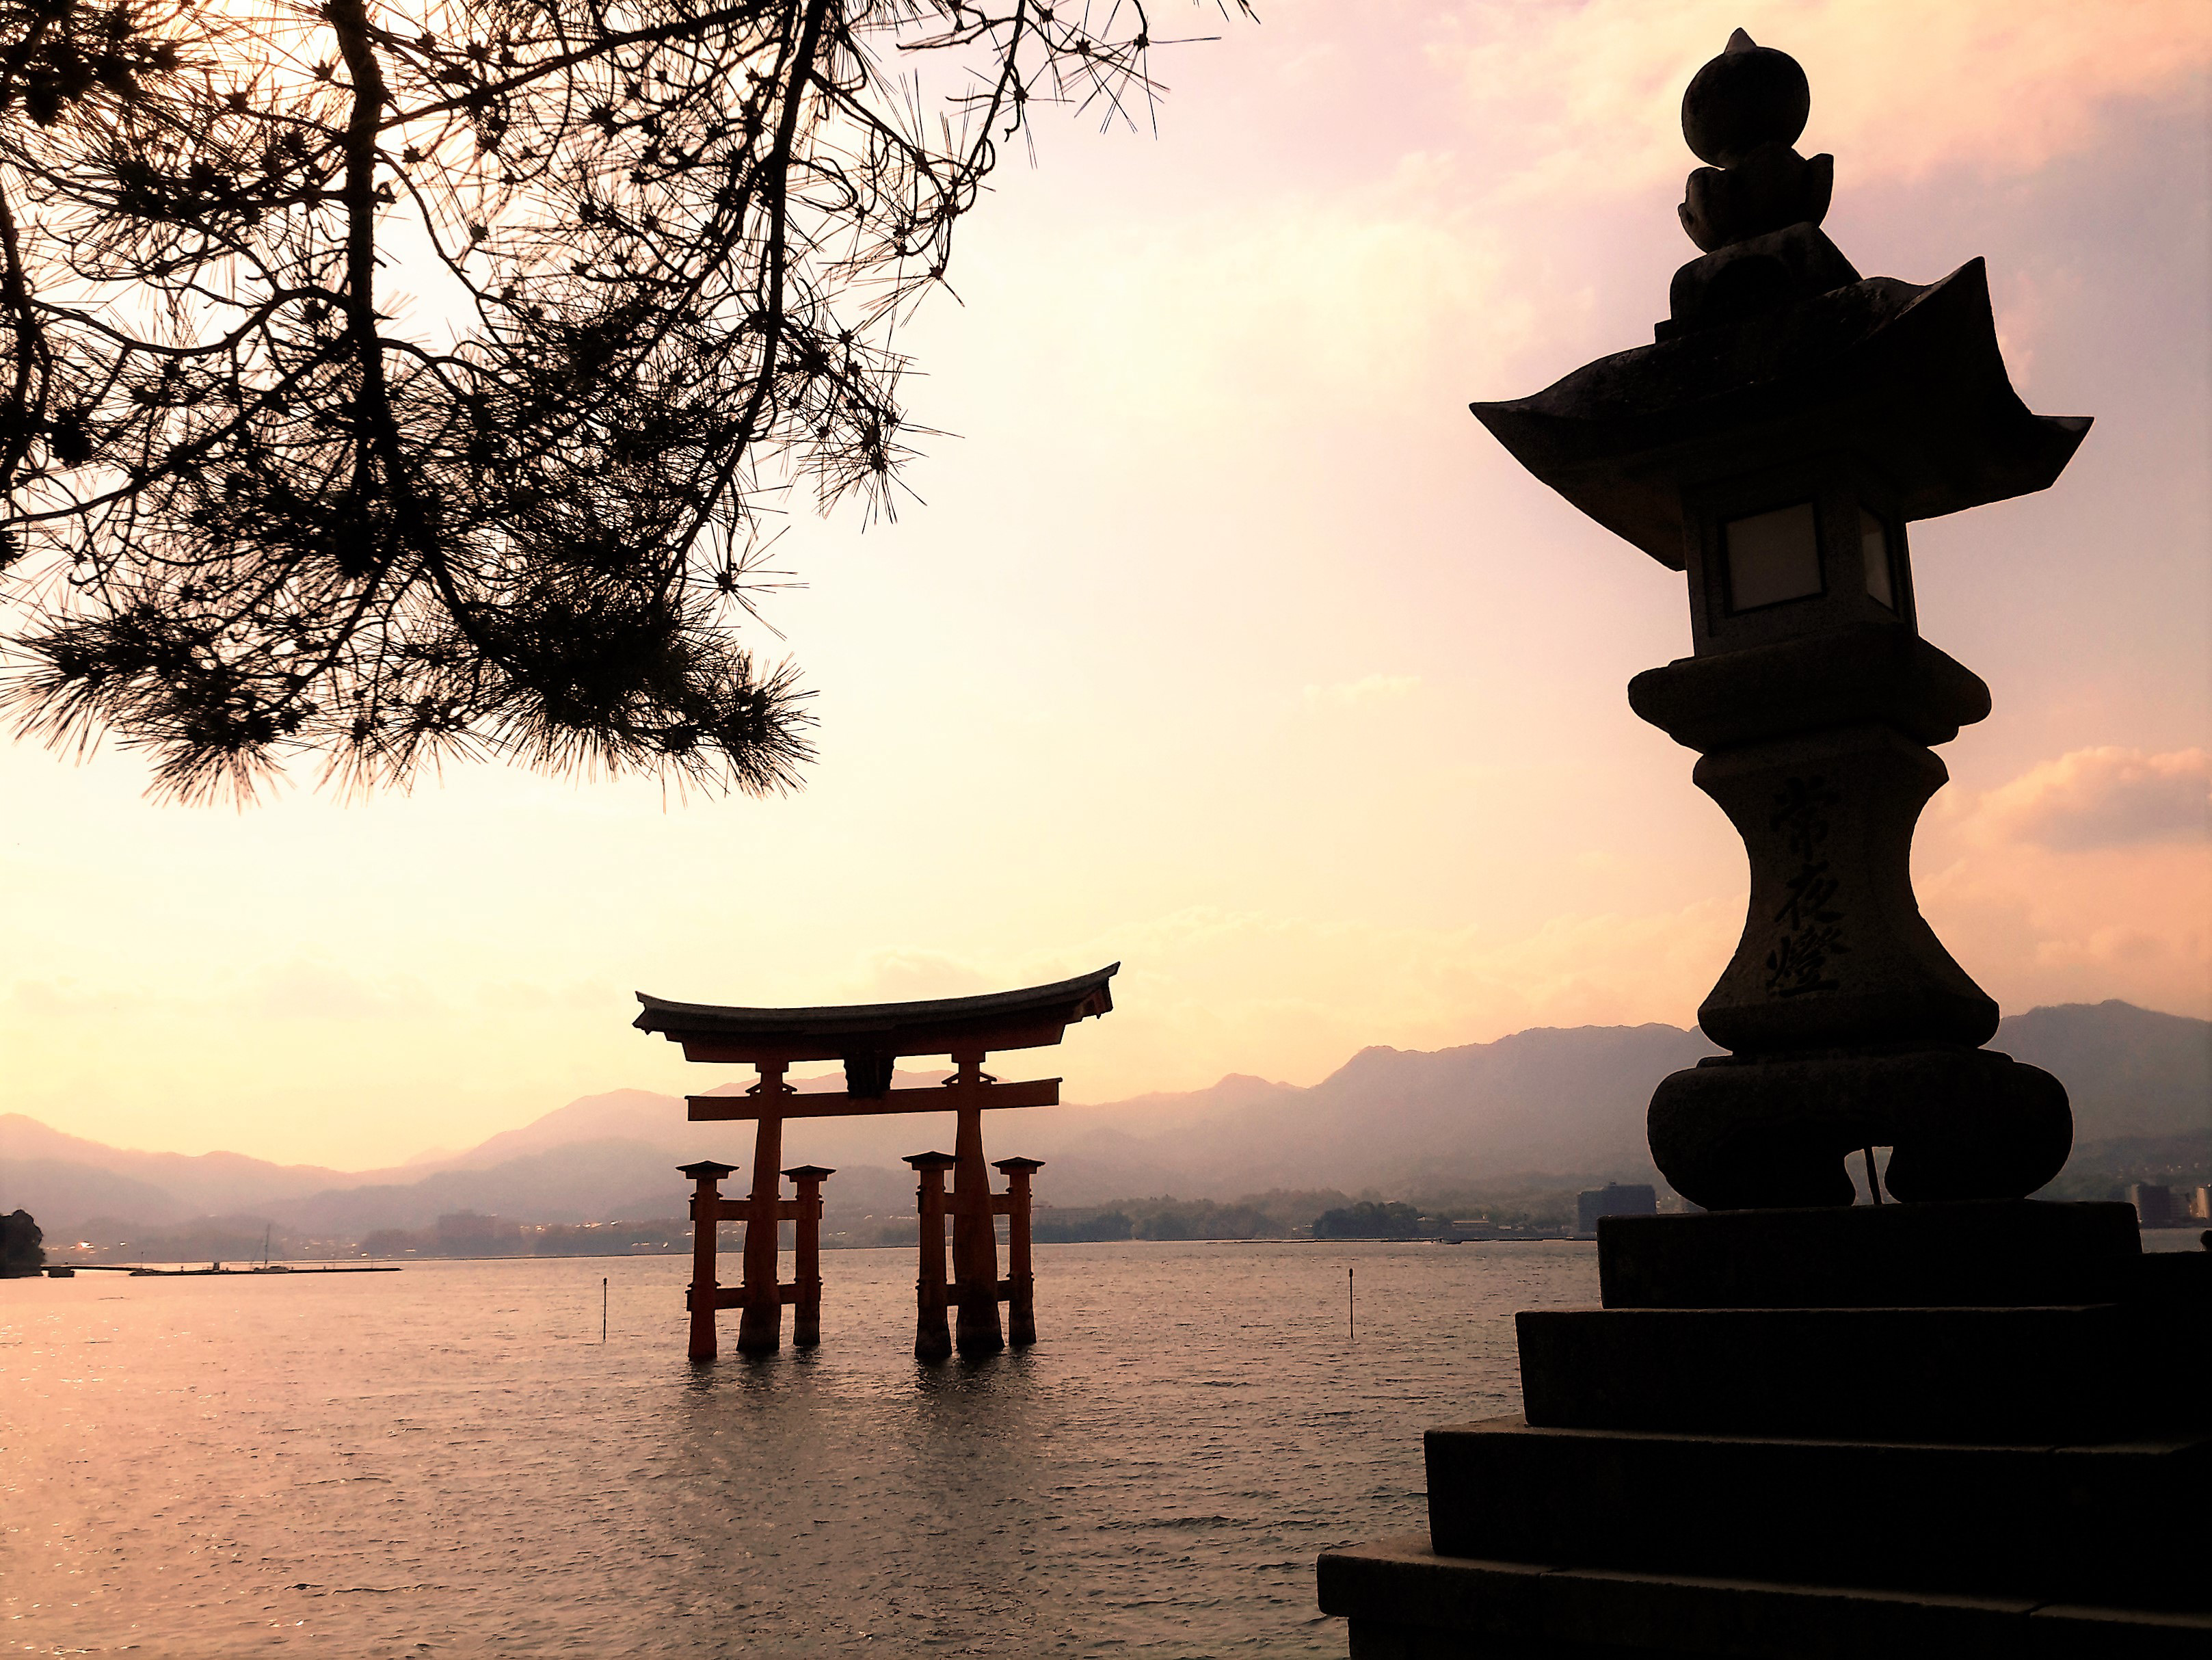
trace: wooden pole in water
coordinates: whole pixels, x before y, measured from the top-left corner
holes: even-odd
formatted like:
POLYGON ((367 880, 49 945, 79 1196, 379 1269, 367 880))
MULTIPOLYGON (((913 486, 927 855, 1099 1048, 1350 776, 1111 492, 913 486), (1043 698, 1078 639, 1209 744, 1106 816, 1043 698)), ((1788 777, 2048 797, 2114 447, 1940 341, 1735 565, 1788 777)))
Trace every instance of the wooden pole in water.
POLYGON ((1347 1327, 1348 1341, 1356 1341, 1356 1321, 1353 1296, 1353 1283, 1354 1269, 1348 1265, 1347 1269, 1347 1327))
POLYGON ((607 1341, 607 1318, 608 1280, 607 1277, 603 1277, 602 1286, 603 1291, 602 1307, 602 1341, 603 1347, 607 1341))

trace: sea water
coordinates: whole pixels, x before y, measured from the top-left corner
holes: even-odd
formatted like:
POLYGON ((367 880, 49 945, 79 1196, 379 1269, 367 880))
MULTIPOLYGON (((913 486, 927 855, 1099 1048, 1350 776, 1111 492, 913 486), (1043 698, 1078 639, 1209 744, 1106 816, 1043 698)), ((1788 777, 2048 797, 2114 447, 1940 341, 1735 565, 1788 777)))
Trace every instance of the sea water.
POLYGON ((412 1262, 395 1274, 145 1280, 105 1273, 0 1285, 0 1645, 23 1654, 276 1655, 1342 1655, 1345 1633, 1315 1608, 1313 1560, 1322 1548, 1423 1527, 1422 1429, 1518 1408, 1513 1310, 1595 1302, 1594 1246, 1514 1242, 1462 1244, 1126 1243, 1037 1248, 1037 1347, 976 1363, 915 1364, 912 1255, 887 1250, 825 1253, 822 1347, 752 1362, 734 1356, 735 1311, 722 1315, 724 1359, 696 1366, 684 1358, 686 1257, 412 1262))

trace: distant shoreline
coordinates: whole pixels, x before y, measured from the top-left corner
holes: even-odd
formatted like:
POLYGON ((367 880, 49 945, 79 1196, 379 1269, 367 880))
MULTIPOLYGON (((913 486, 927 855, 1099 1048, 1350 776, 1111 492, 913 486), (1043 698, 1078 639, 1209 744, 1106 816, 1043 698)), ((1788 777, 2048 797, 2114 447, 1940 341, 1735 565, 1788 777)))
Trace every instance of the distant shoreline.
MULTIPOLYGON (((1139 1239, 1036 1242, 1037 1250, 1086 1245, 1273 1245, 1325 1246, 1354 1244, 1469 1244, 1540 1243, 1595 1243, 1595 1237, 1560 1233, 1454 1239, 1429 1235, 1404 1238, 1375 1237, 1316 1238, 1307 1236, 1268 1236, 1244 1238, 1139 1239)), ((449 1262, 531 1262, 689 1259, 689 1247, 683 1250, 536 1254, 522 1252, 467 1256, 437 1255, 356 1259, 307 1259, 271 1262, 269 1267, 301 1274, 449 1262)), ((179 1270, 207 1277, 209 1270, 192 1262, 149 1258, 143 1263, 56 1262, 51 1265, 71 1267, 89 1272, 135 1272, 141 1268, 160 1271, 158 1277, 179 1277, 179 1270)), ((913 1252, 916 1243, 836 1245, 824 1241, 823 1250, 913 1252)), ((718 1258, 742 1256, 742 1247, 719 1250, 718 1258)), ((222 1273, 245 1274, 262 1271, 258 1264, 222 1273)), ((780 1255, 791 1255, 790 1247, 781 1247, 780 1255)))

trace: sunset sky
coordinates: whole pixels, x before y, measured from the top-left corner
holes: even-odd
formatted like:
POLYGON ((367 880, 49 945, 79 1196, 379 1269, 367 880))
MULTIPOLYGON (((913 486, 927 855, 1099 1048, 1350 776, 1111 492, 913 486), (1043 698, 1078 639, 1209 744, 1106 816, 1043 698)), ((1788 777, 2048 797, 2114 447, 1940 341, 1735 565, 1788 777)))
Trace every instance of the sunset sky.
POLYGON ((1499 3, 1262 0, 1256 27, 1166 1, 1158 31, 1222 38, 1163 52, 1158 137, 1045 112, 1034 171, 1017 153, 960 237, 952 283, 911 330, 913 413, 933 428, 896 525, 793 509, 779 560, 799 583, 766 608, 817 696, 821 759, 789 799, 677 799, 650 781, 551 781, 487 765, 352 804, 295 784, 249 811, 151 805, 138 759, 0 746, 0 1108, 115 1144, 366 1167, 471 1143, 593 1091, 723 1082, 630 1026, 633 988, 685 1000, 790 1005, 959 994, 1052 979, 1121 959, 1115 1012, 1020 1070, 1064 1073, 1073 1100, 1200 1086, 1231 1071, 1310 1083, 1368 1043, 1436 1049, 1541 1025, 1692 1020, 1742 922, 1741 844, 1688 777, 1693 757, 1628 712, 1626 680, 1690 648, 1684 583, 1528 478, 1466 413, 1468 400, 1527 395, 1595 356, 1646 343, 1682 262, 1680 88, 1736 25, 1805 64, 1814 110, 1800 149, 1837 156, 1829 233, 1862 271, 1926 283, 1986 256, 2007 361, 2031 408, 2097 423, 2053 490, 1912 530, 1922 631, 1990 682, 1996 712, 1942 751, 1954 781, 1928 812, 1915 859, 1923 909, 1962 964, 2007 1008, 2110 997, 2212 1016, 2212 9, 2201 3, 1499 3))

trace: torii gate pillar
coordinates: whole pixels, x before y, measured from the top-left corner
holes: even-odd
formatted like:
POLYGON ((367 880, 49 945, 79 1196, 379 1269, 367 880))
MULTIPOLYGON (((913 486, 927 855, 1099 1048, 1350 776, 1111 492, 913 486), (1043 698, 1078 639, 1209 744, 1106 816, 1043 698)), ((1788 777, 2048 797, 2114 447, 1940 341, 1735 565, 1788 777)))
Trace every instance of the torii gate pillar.
POLYGON ((690 1316, 689 1358, 693 1360, 714 1360, 719 1353, 714 1316, 720 1304, 716 1268, 719 1225, 723 1209, 718 1183, 735 1172, 735 1167, 710 1159, 681 1166, 681 1173, 695 1180, 695 1191, 691 1204, 694 1240, 692 1281, 687 1297, 690 1316))
POLYGON ((948 1321, 945 1229, 945 1200, 944 1173, 956 1165, 956 1158, 940 1152, 932 1152, 908 1157, 905 1160, 916 1171, 918 1237, 917 1319, 915 1353, 917 1360, 936 1362, 948 1359, 954 1350, 948 1321))
POLYGON ((793 1292, 793 1343, 798 1348, 817 1347, 820 1341, 821 1275, 820 1269, 820 1231, 823 1211, 822 1183, 836 1172, 834 1169, 805 1164, 783 1171, 796 1185, 795 1258, 793 1292))
MULTIPOLYGON (((769 1099, 763 1099, 757 1126, 754 1183, 746 1217, 741 1310, 737 1347, 741 1354, 772 1354, 781 1347, 781 1299, 778 1280, 778 1243, 781 1197, 781 1116, 772 1114, 769 1099)), ((758 1068, 761 1081, 754 1086, 759 1098, 777 1098, 796 1093, 782 1079, 785 1066, 763 1062, 758 1068)))
POLYGON ((995 1231, 989 1173, 983 1156, 981 1107, 974 1096, 987 1079, 981 1068, 984 1050, 968 1049, 953 1052, 957 1071, 947 1086, 963 1096, 957 1112, 953 1205, 954 1300, 957 1308, 955 1345, 963 1356, 994 1353, 1006 1347, 998 1315, 999 1282, 995 1231))
POLYGON ((994 1167, 1008 1177, 1008 1191, 1002 1208, 1009 1219, 1008 1260, 1006 1286, 1009 1341, 1017 1347, 1032 1345, 1036 1341, 1034 1296, 1035 1280, 1031 1246, 1032 1177, 1043 1161, 1020 1157, 994 1161, 994 1167))

